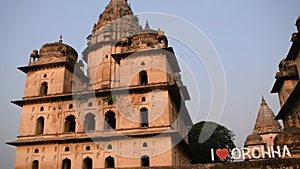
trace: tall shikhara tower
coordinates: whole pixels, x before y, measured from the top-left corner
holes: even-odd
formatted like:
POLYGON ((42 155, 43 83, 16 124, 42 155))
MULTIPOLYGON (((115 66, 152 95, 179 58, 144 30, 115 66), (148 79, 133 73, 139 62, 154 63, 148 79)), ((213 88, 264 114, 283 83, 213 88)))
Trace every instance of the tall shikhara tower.
POLYGON ((26 83, 24 97, 20 100, 12 102, 22 108, 22 115, 19 135, 16 141, 7 143, 16 146, 16 156, 15 169, 88 169, 124 167, 159 166, 184 165, 189 163, 189 158, 187 154, 187 129, 192 123, 184 102, 190 98, 186 88, 181 82, 180 69, 172 48, 168 46, 168 40, 162 31, 152 30, 147 22, 145 28, 140 27, 138 18, 133 13, 126 0, 112 0, 98 19, 88 39, 88 46, 83 52, 83 59, 87 65, 87 74, 84 73, 84 65, 73 48, 63 43, 62 38, 57 42, 43 45, 39 51, 35 50, 31 53, 29 65, 18 68, 26 74, 26 83))

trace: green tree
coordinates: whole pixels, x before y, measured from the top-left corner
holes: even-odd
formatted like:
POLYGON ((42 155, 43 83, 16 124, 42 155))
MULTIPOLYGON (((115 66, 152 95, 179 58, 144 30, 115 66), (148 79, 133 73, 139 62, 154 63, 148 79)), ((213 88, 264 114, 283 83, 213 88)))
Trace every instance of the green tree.
MULTIPOLYGON (((191 159, 191 164, 208 163, 223 162, 219 159, 216 154, 216 150, 218 149, 222 149, 226 148, 227 149, 231 152, 232 149, 236 147, 233 141, 234 139, 235 134, 234 133, 223 126, 213 122, 207 122, 203 121, 196 124, 195 123, 189 133, 189 148, 191 159), (213 161, 212 162, 211 153, 211 149, 214 149, 214 154, 215 160, 213 161)), ((229 157, 223 161, 231 161, 230 160, 230 154, 229 152, 229 157)))

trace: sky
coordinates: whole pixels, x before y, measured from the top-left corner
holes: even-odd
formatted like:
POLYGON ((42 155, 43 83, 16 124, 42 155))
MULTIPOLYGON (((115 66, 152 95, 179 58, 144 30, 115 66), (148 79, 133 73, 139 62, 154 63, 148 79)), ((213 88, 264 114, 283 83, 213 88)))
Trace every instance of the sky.
MULTIPOLYGON (((252 132, 262 96, 264 96, 268 104, 276 115, 279 110, 279 102, 276 94, 269 94, 275 79, 275 74, 278 70, 278 64, 286 55, 291 45, 290 41, 292 33, 296 31, 295 22, 300 13, 300 0, 294 0, 283 1, 279 0, 230 0, 226 1, 220 0, 191 0, 187 1, 171 0, 128 0, 134 12, 144 18, 146 12, 154 12, 175 17, 188 23, 187 27, 197 28, 215 50, 220 63, 216 63, 224 73, 226 86, 220 86, 225 88, 226 99, 224 103, 224 109, 220 112, 221 118, 209 117, 209 111, 213 96, 218 96, 220 89, 213 89, 211 73, 204 60, 193 62, 193 58, 198 57, 202 58, 205 56, 196 56, 194 48, 173 36, 169 35, 169 43, 174 49, 183 70, 190 70, 194 74, 182 73, 183 81, 188 87, 192 100, 188 104, 193 122, 206 120, 218 122, 234 132, 236 136, 235 142, 238 147, 242 147, 246 136, 252 132), (192 105, 196 104, 199 109, 194 110, 192 105), (194 80, 194 85, 189 79, 194 80)), ((25 74, 17 70, 17 67, 27 65, 29 61, 29 56, 33 49, 39 49, 43 44, 60 40, 59 37, 62 33, 64 42, 74 47, 78 53, 82 52, 86 44, 86 37, 91 33, 92 27, 107 4, 109 0, 91 0, 87 1, 79 0, 53 0, 49 1, 33 0, 20 1, 12 0, 0 0, 0 20, 1 24, 0 39, 0 53, 2 60, 0 70, 2 81, 0 88, 1 92, 0 108, 2 117, 0 121, 0 169, 6 169, 13 168, 15 155, 15 148, 4 144, 6 142, 15 140, 18 134, 21 112, 21 108, 11 104, 10 101, 22 98, 25 84, 25 74)), ((199 42, 188 30, 179 26, 177 31, 187 35, 193 44, 199 42)), ((163 28, 168 24, 167 20, 164 25, 156 25, 156 22, 149 19, 150 25, 153 29, 163 28)), ((199 44, 197 48, 205 51, 207 48, 199 44)), ((141 19, 141 25, 145 25, 145 19, 141 19)), ((167 36, 168 32, 163 29, 167 36)))

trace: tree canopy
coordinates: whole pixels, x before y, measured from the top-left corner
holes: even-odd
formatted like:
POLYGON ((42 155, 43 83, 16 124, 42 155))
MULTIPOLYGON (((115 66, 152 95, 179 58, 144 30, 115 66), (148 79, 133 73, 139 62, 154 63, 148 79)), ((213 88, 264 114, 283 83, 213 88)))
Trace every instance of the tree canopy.
MULTIPOLYGON (((231 131, 225 127, 216 123, 212 122, 209 122, 203 121, 196 124, 195 123, 189 133, 189 148, 191 159, 191 164, 205 163, 209 163, 222 162, 222 160, 220 160, 216 154, 216 150, 219 149, 224 149, 224 148, 228 149, 230 153, 232 149, 236 147, 233 141, 234 139, 235 134, 231 131), (213 161, 212 162, 211 153, 211 149, 214 149, 214 154, 215 160, 213 161), (208 139, 205 138, 205 134, 206 135, 208 139), (199 138, 200 134, 202 138, 199 138), (202 136, 204 136, 204 140, 202 136)), ((228 161, 231 159, 227 157, 224 161, 228 161)))

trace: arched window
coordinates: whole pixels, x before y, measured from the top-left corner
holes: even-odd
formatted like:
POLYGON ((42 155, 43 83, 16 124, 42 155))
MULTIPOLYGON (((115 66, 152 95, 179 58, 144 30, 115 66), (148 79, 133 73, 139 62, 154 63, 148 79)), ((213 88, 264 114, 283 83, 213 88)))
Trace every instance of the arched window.
POLYGON ((62 169, 71 169, 71 160, 67 158, 63 160, 62 163, 62 169))
POLYGON ((141 166, 144 167, 149 167, 150 165, 150 161, 149 156, 145 155, 141 157, 141 166))
POLYGON ((39 161, 38 160, 34 160, 32 163, 32 169, 39 169, 39 161))
POLYGON ((70 148, 69 147, 65 147, 65 152, 69 152, 70 150, 70 148))
POLYGON ((106 121, 105 125, 105 129, 116 129, 116 122, 115 113, 112 111, 108 111, 105 115, 105 121, 106 121))
POLYGON ((146 71, 142 71, 139 73, 140 81, 140 85, 147 85, 148 83, 148 76, 146 71))
POLYGON ((148 147, 148 145, 145 141, 142 146, 144 147, 148 147))
POLYGON ((48 93, 48 83, 47 82, 43 82, 40 87, 40 96, 46 96, 48 93))
POLYGON ((69 109, 72 109, 73 108, 73 104, 69 104, 69 109))
POLYGON ((37 147, 34 151, 34 153, 39 153, 39 149, 37 147))
POLYGON ((83 165, 82 169, 92 169, 93 167, 93 160, 90 158, 88 157, 83 160, 83 165))
POLYGON ((144 97, 142 97, 142 102, 145 102, 146 100, 146 98, 144 97))
POLYGON ((68 132, 75 132, 76 125, 75 118, 73 115, 68 115, 70 116, 66 117, 65 122, 65 130, 63 131, 68 132))
POLYGON ((111 150, 112 149, 112 145, 110 143, 107 147, 107 150, 111 150))
POLYGON ((73 79, 71 82, 71 85, 73 88, 76 87, 76 83, 73 79))
POLYGON ((110 156, 106 158, 105 161, 105 168, 114 168, 115 166, 115 162, 113 157, 110 156))
POLYGON ((148 109, 144 108, 143 107, 140 111, 141 121, 141 127, 148 127, 149 126, 148 119, 148 109))
POLYGON ((61 51, 62 55, 65 56, 66 56, 66 51, 61 51))
POLYGON ((91 113, 89 113, 85 116, 84 125, 84 130, 87 131, 91 131, 95 130, 95 115, 91 113))
POLYGON ((90 146, 86 146, 86 150, 88 151, 91 150, 90 146))
POLYGON ((36 130, 36 135, 40 135, 44 133, 44 117, 40 117, 37 119, 36 130))

